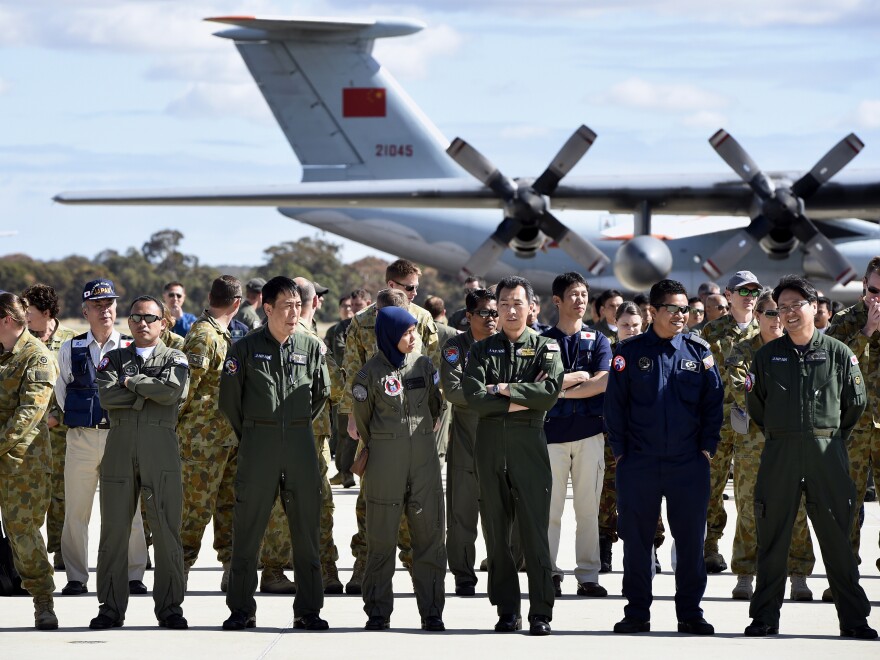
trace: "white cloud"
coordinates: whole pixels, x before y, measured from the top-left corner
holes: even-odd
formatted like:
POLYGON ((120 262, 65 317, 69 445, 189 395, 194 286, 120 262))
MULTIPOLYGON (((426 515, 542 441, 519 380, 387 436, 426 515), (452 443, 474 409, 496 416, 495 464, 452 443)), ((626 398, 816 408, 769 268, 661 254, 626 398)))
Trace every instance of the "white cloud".
POLYGON ((874 99, 861 101, 856 110, 856 120, 859 126, 866 129, 880 129, 880 100, 874 99))
POLYGON ((546 126, 525 124, 515 125, 502 127, 499 134, 501 138, 505 139, 522 140, 545 137, 550 134, 550 129, 546 126))
POLYGON ((693 128, 704 129, 716 129, 727 124, 728 120, 724 114, 712 111, 700 111, 689 115, 683 118, 681 123, 685 126, 693 128))
POLYGON ((182 119, 220 118, 238 117, 261 122, 273 122, 270 110, 253 82, 245 84, 229 84, 197 83, 190 85, 183 94, 169 103, 165 110, 169 114, 182 119))
POLYGON ((427 79, 430 64, 442 58, 451 56, 458 52, 463 40, 461 35, 449 25, 439 25, 435 27, 429 27, 407 39, 383 39, 376 42, 374 57, 401 79, 427 79))
POLYGON ((675 112, 682 111, 694 111, 698 112, 726 107, 729 102, 726 97, 690 84, 674 83, 665 84, 655 83, 639 78, 630 78, 613 86, 609 92, 600 97, 600 101, 634 108, 675 112))

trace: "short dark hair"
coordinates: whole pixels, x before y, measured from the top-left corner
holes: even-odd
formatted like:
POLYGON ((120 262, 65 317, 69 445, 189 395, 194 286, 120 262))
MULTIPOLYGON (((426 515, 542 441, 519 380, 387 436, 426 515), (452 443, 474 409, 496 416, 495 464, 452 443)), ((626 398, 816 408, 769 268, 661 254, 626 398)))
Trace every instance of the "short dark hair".
POLYGON ((481 301, 488 301, 497 300, 496 295, 487 289, 481 288, 472 291, 467 294, 465 299, 466 311, 472 313, 474 313, 481 301))
POLYGON ((688 304, 692 306, 693 305, 697 303, 704 304, 702 300, 699 296, 693 296, 689 298, 688 299, 688 304))
POLYGON ((54 288, 48 285, 38 283, 31 286, 24 290, 20 297, 26 300, 29 306, 33 306, 41 312, 49 312, 51 318, 56 319, 60 311, 57 294, 54 288))
POLYGON ((599 297, 597 303, 599 307, 604 306, 607 301, 612 298, 617 297, 623 298, 623 294, 619 291, 615 289, 611 289, 603 292, 599 297))
POLYGON ((527 300, 530 302, 534 300, 535 296, 533 288, 530 282, 525 278, 518 276, 508 276, 501 279, 496 286, 495 290, 497 299, 500 299, 502 290, 507 289, 511 290, 519 286, 523 287, 525 291, 527 300))
POLYGON ((302 300, 302 293, 300 288, 293 279, 285 276, 277 276, 272 278, 263 286, 262 293, 263 298, 262 300, 263 304, 269 304, 274 305, 280 294, 287 293, 291 293, 302 300))
POLYGON ((169 291, 172 287, 176 287, 178 286, 184 289, 185 292, 185 288, 184 286, 181 282, 177 281, 172 281, 167 283, 166 283, 163 288, 163 293, 169 291))
POLYGON ((828 297, 824 296, 818 296, 817 301, 817 305, 824 304, 828 308, 829 312, 832 310, 832 302, 828 297))
POLYGON ((445 310, 445 304, 442 298, 433 295, 427 297, 424 302, 424 307, 431 315, 435 320, 444 314, 445 310))
POLYGON ((643 293, 639 293, 634 296, 632 301, 639 306, 645 305, 649 305, 650 303, 649 297, 643 293))
POLYGON ((667 296, 672 295, 682 295, 687 296, 687 290, 681 282, 669 279, 663 279, 656 283, 652 286, 649 295, 650 305, 656 308, 663 304, 667 296))
POLYGON ((226 308, 233 304, 234 300, 242 298, 242 288, 240 280, 230 275, 223 275, 213 280, 209 296, 209 306, 217 308, 226 308))
POLYGON ((166 310, 164 303, 155 297, 150 295, 143 295, 134 299, 130 304, 128 312, 130 316, 135 305, 142 302, 151 302, 157 305, 160 311, 160 315, 164 317, 166 310))
POLYGON ((619 321, 622 316, 629 314, 642 317, 642 311, 636 303, 632 301, 624 301, 617 309, 615 313, 615 319, 619 321))
POLYGON ((864 278, 866 281, 872 273, 876 273, 880 274, 880 256, 875 256, 870 259, 866 268, 864 278))
POLYGON ((421 270, 411 261, 404 259, 399 259, 386 266, 385 279, 386 282, 404 278, 414 274, 421 277, 421 270))
POLYGON ((343 303, 347 300, 351 301, 351 296, 349 295, 344 295, 338 299, 338 305, 341 307, 343 303))
POLYGON ((787 275, 782 278, 773 290, 772 299, 777 303, 782 292, 786 290, 794 290, 800 293, 808 302, 816 302, 818 299, 817 289, 805 278, 798 275, 787 275))
POLYGON ((589 285, 583 276, 579 273, 571 271, 556 276, 552 284, 552 295, 561 298, 569 287, 576 284, 580 284, 584 285, 589 293, 589 285))
POLYGON ((372 294, 364 288, 360 288, 352 291, 349 298, 361 300, 365 302, 369 301, 372 302, 372 294))

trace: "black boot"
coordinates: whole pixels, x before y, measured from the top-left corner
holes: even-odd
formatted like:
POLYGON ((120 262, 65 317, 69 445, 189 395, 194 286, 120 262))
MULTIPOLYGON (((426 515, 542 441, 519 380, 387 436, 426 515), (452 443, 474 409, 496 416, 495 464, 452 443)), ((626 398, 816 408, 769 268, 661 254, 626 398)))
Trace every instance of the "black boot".
POLYGON ((604 536, 600 536, 600 573, 609 573, 612 569, 612 541, 610 537, 604 536))

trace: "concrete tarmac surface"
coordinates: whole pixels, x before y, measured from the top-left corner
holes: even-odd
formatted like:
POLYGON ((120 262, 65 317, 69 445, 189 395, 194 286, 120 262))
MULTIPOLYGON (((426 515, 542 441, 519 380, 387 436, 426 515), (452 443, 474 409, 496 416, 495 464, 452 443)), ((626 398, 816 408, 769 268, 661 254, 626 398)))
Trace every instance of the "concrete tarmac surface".
MULTIPOLYGON (((33 609, 30 597, 0 598, 0 648, 4 658, 104 659, 147 658, 154 660, 189 660, 295 658, 302 660, 348 658, 360 660, 407 658, 482 659, 601 658, 606 660, 680 658, 721 659, 806 658, 880 659, 880 643, 840 639, 834 605, 820 601, 827 584, 818 546, 813 535, 818 562, 813 576, 807 580, 816 600, 806 603, 784 602, 779 636, 747 639, 742 633, 749 621, 748 602, 731 600, 730 593, 737 579, 729 571, 709 577, 703 604, 706 619, 716 627, 714 637, 696 637, 677 633, 674 606, 674 578, 670 571, 671 536, 658 551, 663 570, 654 580, 651 632, 628 636, 612 634, 612 626, 623 617, 624 600, 620 594, 622 572, 622 542, 614 544, 613 573, 600 576, 600 583, 608 589, 608 598, 592 599, 577 597, 574 575, 574 516, 570 501, 566 506, 558 565, 566 571, 562 597, 556 600, 550 637, 530 637, 526 630, 515 634, 493 633, 496 614, 486 595, 485 573, 480 573, 476 597, 455 597, 453 575, 446 574, 445 633, 422 632, 408 573, 399 564, 394 579, 395 607, 389 632, 364 632, 365 617, 361 596, 326 596, 322 615, 331 625, 327 632, 306 632, 292 629, 292 596, 258 595, 257 628, 243 632, 223 632, 220 627, 229 614, 219 584, 222 571, 212 547, 211 526, 206 532, 200 556, 189 577, 189 590, 182 607, 191 627, 186 631, 172 631, 157 627, 151 594, 131 598, 123 628, 92 632, 87 625, 97 613, 95 570, 100 522, 97 496, 90 531, 90 577, 88 595, 66 597, 59 594, 67 579, 62 571, 56 574, 55 610, 61 623, 58 631, 42 632, 33 629, 33 609)), ((866 504, 866 518, 862 533, 861 583, 874 607, 869 619, 871 626, 880 629, 880 573, 877 569, 880 504, 872 502, 866 504)), ((344 584, 350 576, 353 563, 348 544, 355 529, 354 507, 358 488, 333 487, 336 510, 334 535, 340 554, 340 577, 344 584)), ((736 512, 729 482, 725 505, 730 518, 720 548, 729 564, 736 512)), ((522 572, 523 614, 527 614, 526 577, 522 572)), ((477 551, 478 561, 486 556, 480 538, 477 551)), ((147 571, 144 581, 151 588, 154 573, 147 571)))

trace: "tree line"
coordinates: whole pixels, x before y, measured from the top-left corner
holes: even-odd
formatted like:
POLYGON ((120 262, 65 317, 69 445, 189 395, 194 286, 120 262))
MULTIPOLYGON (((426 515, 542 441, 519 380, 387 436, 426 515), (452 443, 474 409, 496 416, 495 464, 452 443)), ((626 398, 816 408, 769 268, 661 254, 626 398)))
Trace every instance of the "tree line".
MULTIPOLYGON (((7 255, 0 259, 0 289, 20 293, 35 282, 51 285, 58 293, 62 316, 80 316, 82 285, 96 278, 112 279, 123 303, 143 294, 160 296, 164 285, 170 281, 181 281, 187 292, 186 311, 199 315, 206 304, 212 280, 223 274, 235 275, 244 283, 254 277, 270 278, 279 275, 306 277, 331 289, 318 316, 319 321, 338 320, 338 298, 354 289, 365 288, 373 294, 385 287, 384 274, 388 261, 375 257, 366 257, 350 263, 342 263, 341 246, 316 236, 279 243, 264 250, 265 263, 259 266, 225 265, 214 266, 201 264, 196 256, 182 253, 179 248, 185 234, 172 228, 154 233, 140 248, 130 247, 123 252, 107 248, 91 258, 75 254, 56 260, 44 261, 22 254, 7 255)), ((464 305, 462 288, 455 278, 424 267, 417 303, 421 303, 429 294, 444 298, 449 313, 464 305)))

